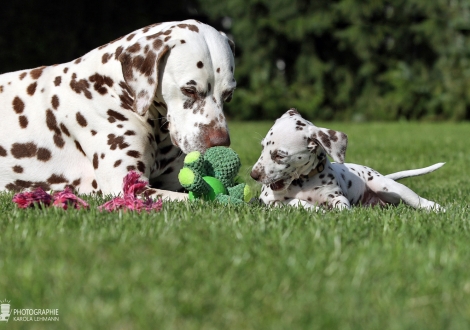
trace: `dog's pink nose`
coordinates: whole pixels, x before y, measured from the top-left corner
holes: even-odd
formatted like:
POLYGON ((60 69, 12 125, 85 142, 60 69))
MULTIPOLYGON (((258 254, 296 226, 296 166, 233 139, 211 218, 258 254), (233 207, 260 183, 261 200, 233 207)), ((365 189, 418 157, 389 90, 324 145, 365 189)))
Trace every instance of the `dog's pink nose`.
POLYGON ((221 146, 230 146, 231 141, 228 133, 227 130, 223 129, 218 129, 220 130, 214 130, 209 133, 207 137, 207 142, 208 147, 221 146))
POLYGON ((258 181, 260 177, 260 173, 258 171, 254 170, 252 170, 250 174, 251 177, 256 181, 258 181))

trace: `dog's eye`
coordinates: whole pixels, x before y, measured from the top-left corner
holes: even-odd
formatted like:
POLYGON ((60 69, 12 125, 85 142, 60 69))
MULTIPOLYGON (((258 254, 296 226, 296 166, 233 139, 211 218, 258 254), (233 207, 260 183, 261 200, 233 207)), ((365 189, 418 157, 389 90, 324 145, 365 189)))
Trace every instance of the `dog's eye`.
POLYGON ((183 88, 185 87, 181 88, 182 93, 187 96, 192 97, 196 97, 197 93, 195 89, 193 88, 183 88))

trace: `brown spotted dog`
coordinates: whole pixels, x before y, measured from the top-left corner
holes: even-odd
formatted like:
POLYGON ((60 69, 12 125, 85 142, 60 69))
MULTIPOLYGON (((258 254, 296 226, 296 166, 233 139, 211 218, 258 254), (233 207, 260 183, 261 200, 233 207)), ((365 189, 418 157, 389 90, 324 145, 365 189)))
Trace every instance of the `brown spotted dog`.
POLYGON ((213 146, 229 146, 230 139, 223 111, 223 103, 229 101, 236 86, 234 75, 234 44, 223 34, 209 26, 193 20, 179 22, 158 23, 133 32, 100 47, 71 62, 0 75, 0 190, 18 191, 27 188, 62 189, 68 184, 82 193, 101 192, 105 194, 118 194, 121 190, 123 178, 130 170, 142 172, 143 179, 148 179, 154 189, 149 192, 169 199, 184 200, 188 195, 176 192, 183 190, 177 179, 178 170, 182 167, 184 154, 194 150, 204 151, 213 146))
POLYGON ((319 206, 330 209, 348 209, 353 205, 382 205, 404 203, 416 208, 432 210, 444 210, 440 205, 419 196, 409 188, 395 181, 404 178, 429 173, 441 167, 445 163, 439 163, 426 168, 395 173, 385 176, 366 166, 344 163, 347 144, 347 137, 344 133, 328 129, 316 127, 310 122, 304 119, 295 109, 291 109, 280 118, 275 123, 261 143, 263 148, 262 154, 254 166, 250 176, 263 184, 260 198, 265 204, 276 205, 301 205, 307 208, 318 209, 319 206), (330 162, 327 155, 333 158, 335 163, 330 162))

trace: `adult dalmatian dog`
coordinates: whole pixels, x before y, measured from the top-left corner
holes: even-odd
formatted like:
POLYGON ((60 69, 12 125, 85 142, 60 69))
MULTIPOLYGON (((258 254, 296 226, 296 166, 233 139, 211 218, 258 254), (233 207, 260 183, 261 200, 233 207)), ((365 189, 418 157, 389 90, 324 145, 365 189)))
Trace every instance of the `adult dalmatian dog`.
POLYGON ((347 144, 347 134, 329 129, 316 127, 310 122, 304 119, 295 109, 291 109, 278 119, 262 141, 263 150, 251 173, 253 179, 263 184, 260 198, 265 204, 274 205, 301 205, 306 208, 348 209, 353 205, 382 205, 404 203, 416 208, 439 211, 444 210, 441 206, 418 195, 406 186, 394 181, 404 178, 429 173, 441 167, 445 163, 440 163, 421 169, 398 172, 385 176, 366 166, 344 163, 347 144), (327 155, 333 158, 335 163, 330 162, 327 155))
POLYGON ((210 147, 231 145, 222 104, 229 101, 236 86, 234 75, 234 44, 222 33, 194 19, 180 22, 157 23, 135 31, 100 47, 71 62, 8 73, 0 75, 0 190, 16 191, 37 188, 58 190, 70 185, 81 193, 117 194, 121 192, 123 179, 130 170, 141 171, 143 179, 149 180, 152 187, 146 193, 175 200, 183 200, 187 197, 177 179, 178 170, 183 166, 184 154, 194 150, 204 151, 210 147))

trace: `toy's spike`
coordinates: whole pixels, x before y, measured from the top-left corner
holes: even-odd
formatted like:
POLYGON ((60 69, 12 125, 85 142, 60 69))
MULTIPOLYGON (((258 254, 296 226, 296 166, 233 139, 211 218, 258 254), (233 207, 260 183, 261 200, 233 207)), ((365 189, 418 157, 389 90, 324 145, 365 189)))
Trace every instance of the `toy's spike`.
POLYGON ((239 199, 236 198, 228 195, 224 195, 220 194, 221 195, 217 195, 215 200, 223 204, 239 205, 244 204, 243 200, 239 199))
POLYGON ((184 161, 184 165, 189 168, 198 173, 202 175, 200 176, 205 176, 207 171, 206 167, 205 166, 203 158, 200 152, 198 151, 193 151, 189 153, 185 157, 184 161))
POLYGON ((220 180, 227 188, 233 185, 233 180, 237 174, 241 166, 241 162, 238 156, 234 150, 229 148, 220 146, 221 147, 213 147, 208 149, 204 155, 204 158, 209 165, 207 169, 208 175, 213 176, 220 180))
POLYGON ((186 167, 181 169, 178 175, 178 178, 182 186, 189 191, 192 191, 198 195, 203 195, 209 193, 211 187, 203 179, 201 175, 197 172, 189 168, 186 167))
POLYGON ((251 191, 250 187, 246 184, 245 183, 241 183, 235 186, 227 188, 230 196, 244 201, 247 202, 251 199, 251 191))

